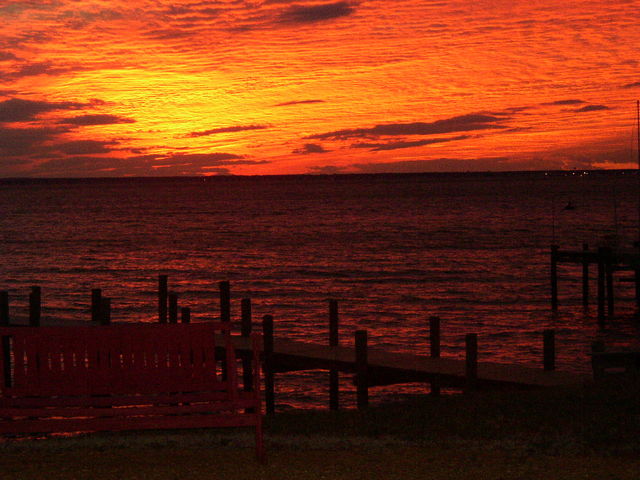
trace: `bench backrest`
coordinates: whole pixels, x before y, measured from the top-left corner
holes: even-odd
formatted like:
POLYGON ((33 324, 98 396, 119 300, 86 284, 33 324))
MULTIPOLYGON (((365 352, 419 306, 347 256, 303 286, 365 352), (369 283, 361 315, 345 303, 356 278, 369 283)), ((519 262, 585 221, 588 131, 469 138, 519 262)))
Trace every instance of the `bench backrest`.
POLYGON ((232 394, 236 389, 235 358, 227 324, 210 322, 187 324, 117 324, 106 326, 21 327, 0 327, 0 397, 128 395, 228 390, 232 394), (228 368, 223 378, 215 357, 217 333, 222 341, 228 368))

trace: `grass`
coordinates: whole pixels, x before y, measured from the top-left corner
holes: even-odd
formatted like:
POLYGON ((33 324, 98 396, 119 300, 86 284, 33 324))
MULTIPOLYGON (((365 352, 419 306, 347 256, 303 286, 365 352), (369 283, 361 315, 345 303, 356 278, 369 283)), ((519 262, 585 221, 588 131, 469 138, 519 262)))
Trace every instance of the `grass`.
POLYGON ((44 440, 8 441, 0 445, 0 478, 5 479, 185 479, 196 478, 237 479, 424 479, 572 479, 637 480, 640 476, 640 391, 636 388, 615 389, 590 388, 584 389, 525 392, 497 392, 438 398, 413 398, 401 403, 371 408, 365 411, 292 411, 279 414, 267 420, 268 464, 260 465, 254 461, 251 432, 231 430, 204 430, 91 435, 69 438, 51 438, 44 440))

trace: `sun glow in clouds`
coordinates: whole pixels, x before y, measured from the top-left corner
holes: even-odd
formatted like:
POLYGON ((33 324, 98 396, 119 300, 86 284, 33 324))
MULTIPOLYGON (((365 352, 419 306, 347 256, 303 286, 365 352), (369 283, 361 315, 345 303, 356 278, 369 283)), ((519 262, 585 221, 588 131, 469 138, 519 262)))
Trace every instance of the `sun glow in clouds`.
POLYGON ((10 0, 0 5, 0 177, 30 176, 179 175, 494 170, 632 167, 633 105, 640 92, 635 48, 640 42, 634 2, 579 1, 566 5, 550 0, 537 2, 397 1, 238 1, 10 0))

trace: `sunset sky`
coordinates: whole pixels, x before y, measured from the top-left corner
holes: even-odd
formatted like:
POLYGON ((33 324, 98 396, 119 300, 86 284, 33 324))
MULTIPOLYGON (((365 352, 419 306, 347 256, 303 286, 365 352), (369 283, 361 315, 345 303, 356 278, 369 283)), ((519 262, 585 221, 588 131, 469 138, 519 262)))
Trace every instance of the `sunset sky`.
POLYGON ((637 1, 479 0, 244 1, 166 0, 0 0, 0 177, 52 177, 397 172, 611 168, 635 167, 635 100, 640 97, 640 6, 637 1))

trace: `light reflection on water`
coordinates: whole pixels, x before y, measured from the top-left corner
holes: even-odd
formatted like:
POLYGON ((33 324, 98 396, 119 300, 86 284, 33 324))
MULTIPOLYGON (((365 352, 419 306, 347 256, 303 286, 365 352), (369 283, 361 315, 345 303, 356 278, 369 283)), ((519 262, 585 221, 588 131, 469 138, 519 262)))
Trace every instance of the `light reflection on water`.
MULTIPOLYGON (((629 245, 637 236, 637 177, 629 175, 545 176, 541 174, 502 175, 407 175, 242 178, 51 181, 23 183, 0 182, 0 244, 3 249, 0 288, 10 291, 12 316, 25 316, 29 286, 36 284, 43 286, 44 318, 89 319, 90 289, 99 288, 112 299, 114 321, 153 321, 155 317, 157 274, 169 274, 170 288, 180 294, 180 306, 190 306, 195 321, 217 315, 217 281, 231 280, 234 315, 239 316, 239 298, 251 297, 255 319, 274 314, 277 334, 308 341, 327 342, 327 298, 340 300, 342 341, 349 343, 356 328, 368 328, 370 343, 396 351, 427 352, 429 315, 442 317, 443 356, 462 357, 465 333, 479 333, 480 359, 540 365, 542 353, 541 330, 556 328, 559 369, 587 371, 589 345, 598 336, 615 345, 638 345, 639 329, 634 317, 633 283, 616 284, 620 299, 616 317, 605 332, 597 331, 594 304, 585 312, 581 305, 580 267, 560 265, 560 315, 549 315, 548 250, 555 237, 563 248, 575 248, 617 231, 629 245), (572 212, 561 210, 569 200, 578 207, 572 212)), ((282 392, 284 404, 314 406, 322 388, 313 373, 291 374, 290 390, 282 392)))

